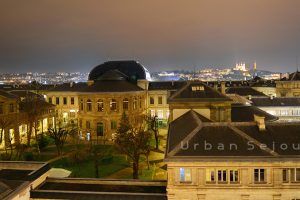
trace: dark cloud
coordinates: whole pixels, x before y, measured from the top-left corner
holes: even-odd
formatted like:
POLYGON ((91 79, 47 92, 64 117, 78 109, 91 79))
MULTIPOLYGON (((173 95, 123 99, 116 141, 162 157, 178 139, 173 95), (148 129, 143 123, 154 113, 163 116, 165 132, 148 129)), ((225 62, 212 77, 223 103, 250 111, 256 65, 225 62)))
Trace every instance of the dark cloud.
POLYGON ((231 66, 237 61, 245 61, 251 64, 255 59, 262 68, 271 70, 294 71, 296 67, 296 55, 300 56, 300 1, 296 0, 191 0, 184 1, 180 0, 65 0, 28 0, 24 1, 12 0, 1 0, 0 5, 0 72, 13 71, 89 71, 93 66, 106 60, 121 59, 137 59, 152 71, 189 67, 220 66, 231 66))

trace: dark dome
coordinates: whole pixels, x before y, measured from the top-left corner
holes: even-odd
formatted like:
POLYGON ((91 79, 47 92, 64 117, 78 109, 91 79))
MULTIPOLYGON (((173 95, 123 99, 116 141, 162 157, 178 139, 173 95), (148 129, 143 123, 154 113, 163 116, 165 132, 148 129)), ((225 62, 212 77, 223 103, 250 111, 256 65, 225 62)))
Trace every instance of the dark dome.
POLYGON ((140 79, 151 79, 149 71, 146 68, 136 61, 109 61, 94 67, 94 69, 90 72, 89 76, 89 80, 101 80, 102 75, 109 71, 113 70, 117 70, 127 76, 129 80, 135 82, 140 79))
POLYGON ((126 75, 117 70, 110 70, 106 72, 102 75, 102 76, 97 79, 97 80, 106 81, 117 81, 126 80, 129 78, 126 75))

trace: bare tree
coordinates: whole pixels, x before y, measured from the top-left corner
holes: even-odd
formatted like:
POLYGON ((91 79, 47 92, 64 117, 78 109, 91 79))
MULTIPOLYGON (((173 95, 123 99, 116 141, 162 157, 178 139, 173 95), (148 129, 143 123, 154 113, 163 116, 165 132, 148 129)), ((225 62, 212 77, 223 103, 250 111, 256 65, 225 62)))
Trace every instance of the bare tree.
POLYGON ((144 154, 148 147, 150 142, 151 136, 151 135, 147 130, 146 132, 143 125, 138 126, 140 127, 133 127, 129 121, 129 120, 125 113, 124 112, 121 119, 120 124, 116 133, 115 142, 116 147, 123 153, 127 155, 128 157, 132 159, 133 165, 132 164, 133 170, 133 179, 138 179, 139 171, 139 166, 140 156, 144 154))
POLYGON ((148 128, 153 132, 155 140, 155 147, 158 151, 159 147, 159 135, 158 122, 158 118, 155 114, 155 116, 148 115, 150 116, 146 116, 146 120, 148 124, 148 128))

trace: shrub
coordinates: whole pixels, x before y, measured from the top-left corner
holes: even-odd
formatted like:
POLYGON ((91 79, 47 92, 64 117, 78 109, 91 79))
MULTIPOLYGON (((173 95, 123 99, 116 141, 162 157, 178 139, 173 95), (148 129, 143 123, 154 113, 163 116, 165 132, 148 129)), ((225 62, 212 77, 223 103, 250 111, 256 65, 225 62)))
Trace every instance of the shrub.
POLYGON ((0 153, 1 159, 1 160, 6 161, 7 161, 11 160, 11 156, 10 155, 6 153, 2 153, 1 155, 0 153))
POLYGON ((34 154, 31 152, 25 152, 23 155, 25 161, 33 161, 34 159, 34 154))
POLYGON ((42 134, 38 137, 38 143, 39 147, 41 150, 45 148, 51 143, 53 142, 51 138, 49 136, 42 134))

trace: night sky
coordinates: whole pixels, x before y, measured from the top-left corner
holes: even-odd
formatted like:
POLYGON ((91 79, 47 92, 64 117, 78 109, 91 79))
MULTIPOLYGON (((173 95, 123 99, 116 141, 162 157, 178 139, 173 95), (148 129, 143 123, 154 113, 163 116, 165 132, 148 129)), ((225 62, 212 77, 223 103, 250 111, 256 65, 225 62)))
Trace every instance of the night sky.
POLYGON ((187 69, 200 68, 206 66, 231 66, 237 61, 244 61, 251 65, 256 59, 259 68, 275 71, 295 71, 297 56, 300 64, 300 0, 140 0, 0 0, 0 72, 25 72, 29 71, 46 72, 64 71, 73 72, 78 71, 87 72, 96 65, 108 60, 131 59, 137 60, 143 64, 151 71, 174 69, 187 69))

